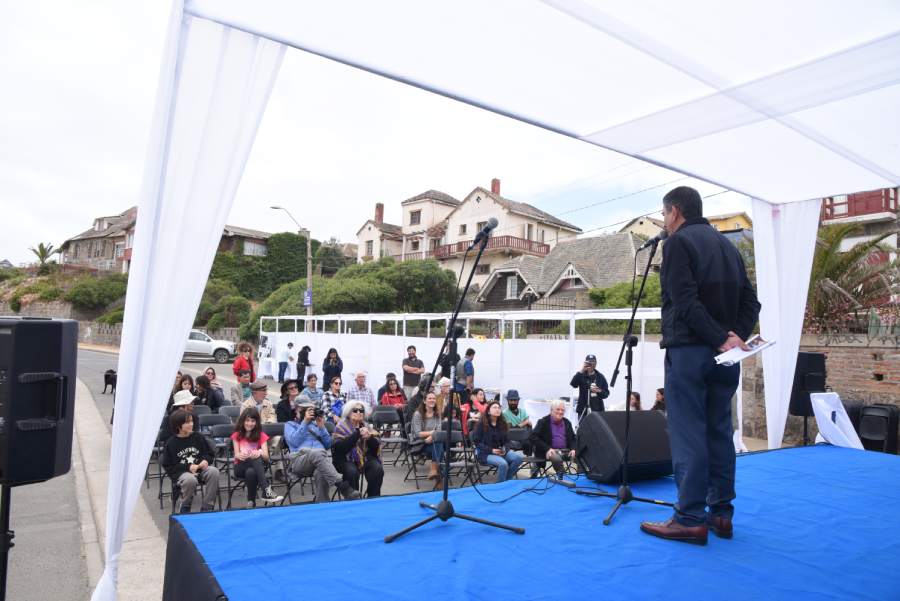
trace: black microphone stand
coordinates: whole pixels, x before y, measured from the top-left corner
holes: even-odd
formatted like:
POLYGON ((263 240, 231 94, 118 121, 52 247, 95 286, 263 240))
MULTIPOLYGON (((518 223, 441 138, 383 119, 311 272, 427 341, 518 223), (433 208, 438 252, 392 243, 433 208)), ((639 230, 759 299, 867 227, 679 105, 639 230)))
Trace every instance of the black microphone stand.
POLYGON ((634 501, 670 507, 674 507, 673 503, 652 499, 634 496, 629 485, 628 474, 628 458, 630 442, 630 399, 632 391, 632 378, 633 348, 638 344, 638 339, 633 333, 636 312, 640 304, 651 265, 656 252, 659 240, 655 240, 652 244, 638 294, 632 307, 632 311, 614 372, 610 384, 610 388, 614 387, 618 376, 621 363, 624 353, 626 372, 626 405, 624 450, 620 468, 622 476, 620 485, 615 493, 600 491, 576 490, 578 494, 589 496, 598 496, 616 499, 616 504, 603 521, 603 525, 609 525, 620 507, 634 501))
MULTIPOLYGON (((437 505, 420 501, 419 506, 434 511, 432 515, 400 531, 384 537, 385 543, 390 543, 402 536, 436 519, 446 522, 452 518, 458 518, 521 534, 526 533, 524 528, 507 525, 456 512, 448 497, 449 490, 450 449, 452 442, 452 431, 454 400, 458 398, 457 393, 451 389, 450 397, 447 401, 444 438, 445 449, 443 471, 443 498, 437 505)), ((489 239, 489 235, 485 235, 480 242, 479 249, 464 288, 459 296, 457 304, 448 325, 442 348, 450 343, 448 354, 451 359, 451 383, 455 378, 455 361, 457 357, 457 339, 461 332, 456 327, 457 318, 478 265, 489 239)), ((430 380, 432 383, 441 360, 440 353, 431 372, 430 380)), ((428 391, 422 391, 424 403, 424 395, 428 391)))

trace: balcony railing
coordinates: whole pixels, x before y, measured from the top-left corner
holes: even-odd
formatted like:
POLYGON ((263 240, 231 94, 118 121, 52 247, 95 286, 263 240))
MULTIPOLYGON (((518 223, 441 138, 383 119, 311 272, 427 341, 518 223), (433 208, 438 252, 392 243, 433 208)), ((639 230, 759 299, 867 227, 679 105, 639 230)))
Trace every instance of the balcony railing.
MULTIPOLYGON (((539 256, 546 256, 550 249, 548 244, 508 235, 492 237, 487 244, 486 251, 496 250, 503 251, 518 251, 522 253, 527 253, 539 256)), ((439 246, 434 249, 434 256, 439 259, 451 257, 451 256, 464 253, 471 243, 470 239, 446 245, 439 246)))
POLYGON ((823 220, 831 220, 872 215, 883 213, 897 213, 897 204, 896 189, 883 189, 851 194, 844 196, 832 197, 824 199, 822 211, 823 220))

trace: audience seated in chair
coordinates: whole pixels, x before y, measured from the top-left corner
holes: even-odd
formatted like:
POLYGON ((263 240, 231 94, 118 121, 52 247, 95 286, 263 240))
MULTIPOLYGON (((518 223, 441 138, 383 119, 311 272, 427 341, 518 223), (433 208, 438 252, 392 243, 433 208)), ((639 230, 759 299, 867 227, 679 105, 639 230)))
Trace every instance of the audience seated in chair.
POLYGON ((275 406, 277 421, 281 423, 287 422, 292 420, 294 416, 294 409, 297 403, 300 392, 300 384, 298 380, 289 379, 281 386, 281 401, 275 406))
POLYGON ((265 464, 269 462, 269 452, 266 443, 270 437, 262 430, 262 425, 259 413, 255 407, 250 407, 243 410, 235 425, 235 429, 231 437, 233 449, 236 476, 245 480, 248 502, 248 507, 256 507, 257 488, 263 491, 261 499, 264 503, 276 503, 281 501, 283 497, 276 495, 268 482, 265 471, 265 464))
POLYGON ((169 418, 169 426, 172 434, 165 443, 160 463, 173 483, 180 490, 181 502, 180 513, 189 513, 199 480, 205 487, 201 504, 201 511, 213 511, 219 488, 219 470, 213 465, 215 452, 206 437, 193 430, 193 418, 190 413, 181 409, 176 409, 169 418))
POLYGON ((441 428, 441 419, 437 404, 435 392, 428 392, 425 396, 424 402, 412 413, 410 435, 410 453, 415 454, 423 454, 431 459, 428 478, 435 482, 434 489, 441 488, 443 484, 439 470, 439 466, 443 456, 445 447, 443 443, 434 441, 434 433, 441 428))
POLYGON ((565 416, 565 402, 560 399, 551 402, 550 414, 538 420, 530 436, 530 440, 534 448, 535 457, 550 461, 557 475, 561 476, 564 470, 563 466, 564 454, 571 459, 575 458, 575 450, 576 441, 574 429, 570 421, 565 416))
POLYGON ((390 406, 401 407, 406 404, 406 398, 403 390, 396 379, 390 379, 387 383, 383 394, 379 399, 381 405, 386 405, 390 406))
POLYGON ((178 410, 182 410, 192 414, 193 412, 193 407, 195 396, 190 390, 179 390, 174 396, 170 403, 170 414, 178 410))
POLYGON ((295 412, 295 419, 285 423, 285 439, 291 453, 290 471, 298 477, 312 477, 314 485, 315 494, 317 502, 326 502, 330 500, 329 487, 334 485, 346 499, 358 499, 360 494, 349 485, 337 471, 327 453, 332 444, 331 435, 325 426, 325 415, 309 401, 301 400, 295 412))
POLYGON ((230 390, 230 395, 229 399, 232 405, 240 406, 251 397, 251 391, 250 387, 251 381, 251 372, 245 369, 240 371, 237 375, 238 384, 232 386, 230 390))
POLYGON ((380 496, 384 473, 380 455, 380 441, 375 432, 366 426, 366 407, 364 401, 352 400, 346 403, 343 409, 343 414, 332 435, 332 459, 335 467, 343 476, 343 480, 349 484, 354 490, 358 490, 360 474, 365 475, 367 486, 366 496, 370 498, 380 496))
POLYGON ((242 412, 249 408, 253 408, 257 410, 261 418, 261 423, 277 423, 277 418, 274 406, 271 401, 267 398, 267 384, 260 379, 250 384, 251 393, 251 397, 243 402, 241 406, 242 412))
POLYGON ((311 373, 306 376, 306 387, 304 387, 300 394, 302 398, 313 401, 318 405, 322 399, 324 391, 317 387, 317 376, 313 373, 311 373))
POLYGON ((502 482, 515 475, 524 459, 524 454, 508 449, 508 425, 502 415, 502 408, 499 401, 494 400, 489 402, 484 413, 475 428, 473 435, 473 441, 476 446, 476 458, 480 463, 497 467, 497 481, 502 482))
POLYGON ((213 413, 218 413, 220 407, 225 405, 224 395, 221 389, 214 388, 206 375, 199 375, 196 380, 196 393, 197 397, 194 404, 200 404, 208 406, 213 413))

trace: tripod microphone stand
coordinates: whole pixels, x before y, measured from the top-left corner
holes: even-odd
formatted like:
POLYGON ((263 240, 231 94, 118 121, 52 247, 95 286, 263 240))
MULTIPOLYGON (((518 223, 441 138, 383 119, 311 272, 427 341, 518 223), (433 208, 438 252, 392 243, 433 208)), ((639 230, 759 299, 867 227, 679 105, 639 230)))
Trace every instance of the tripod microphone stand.
POLYGON ((652 499, 634 496, 629 485, 628 474, 628 459, 630 443, 630 399, 632 391, 632 377, 633 349, 638 343, 637 337, 633 333, 636 312, 642 298, 648 274, 660 240, 654 238, 651 248, 637 297, 632 307, 632 311, 614 372, 610 384, 611 388, 615 386, 623 356, 625 357, 626 405, 624 448, 621 464, 621 483, 616 492, 576 490, 578 494, 589 496, 597 496, 616 499, 616 503, 602 523, 608 526, 620 507, 634 501, 670 507, 674 507, 673 503, 652 499))
MULTIPOLYGON (((384 542, 389 543, 406 534, 437 519, 445 522, 452 518, 457 518, 521 534, 525 534, 525 529, 487 520, 469 515, 456 512, 449 498, 450 447, 452 443, 453 412, 455 392, 451 390, 450 397, 447 401, 444 438, 445 448, 443 466, 443 492, 442 499, 437 505, 420 501, 419 506, 434 511, 432 515, 400 531, 385 537, 384 542)), ((457 339, 462 332, 456 326, 457 318, 479 262, 489 239, 489 235, 484 235, 481 240, 478 252, 464 288, 460 295, 456 306, 448 325, 442 348, 445 348, 448 342, 451 367, 451 381, 455 380, 455 364, 458 359, 457 348, 457 339)), ((433 382, 437 369, 441 362, 440 353, 431 372, 430 382, 433 382)))

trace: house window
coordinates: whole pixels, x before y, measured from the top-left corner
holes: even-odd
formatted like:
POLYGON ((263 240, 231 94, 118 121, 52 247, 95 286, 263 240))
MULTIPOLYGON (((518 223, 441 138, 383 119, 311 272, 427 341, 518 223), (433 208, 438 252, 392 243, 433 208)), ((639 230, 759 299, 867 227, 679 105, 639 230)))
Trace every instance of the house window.
POLYGON ((541 228, 540 235, 540 239, 541 243, 544 243, 545 242, 545 238, 546 230, 542 229, 541 228))
POLYGON ((732 229, 738 230, 736 229, 741 229, 741 224, 738 222, 734 222, 734 228, 732 229))
POLYGON ((126 237, 126 248, 131 248, 133 247, 134 239, 134 234, 133 232, 129 232, 126 237))
POLYGON ((476 226, 476 230, 479 232, 486 226, 487 222, 488 221, 480 221, 482 222, 478 222, 476 226))
POLYGON ((267 248, 265 244, 260 243, 249 240, 245 240, 243 254, 246 256, 258 256, 262 257, 267 255, 267 248))
POLYGON ((120 242, 119 242, 115 244, 115 257, 117 258, 121 258, 124 254, 124 243, 120 242))
POLYGON ((465 235, 467 232, 467 224, 460 224, 459 227, 459 235, 465 235))
POLYGON ((532 240, 533 238, 533 231, 534 227, 533 224, 527 224, 526 227, 526 239, 528 240, 532 240))
POLYGON ((477 269, 476 273, 479 275, 485 275, 490 274, 490 265, 488 264, 482 264, 477 267, 477 269))
POLYGON ((506 284, 506 299, 509 300, 518 299, 518 277, 514 274, 507 277, 506 284))
POLYGON ((374 242, 371 240, 367 241, 366 240, 365 249, 365 256, 370 257, 374 256, 373 255, 373 250, 374 242))
POLYGON ((430 241, 430 246, 432 250, 433 250, 439 246, 441 241, 439 240, 441 239, 433 238, 430 241))
POLYGON ((420 241, 416 240, 412 241, 411 242, 411 250, 414 251, 419 251, 420 247, 420 241))
POLYGON ((410 225, 419 225, 421 222, 421 210, 410 211, 410 225))

